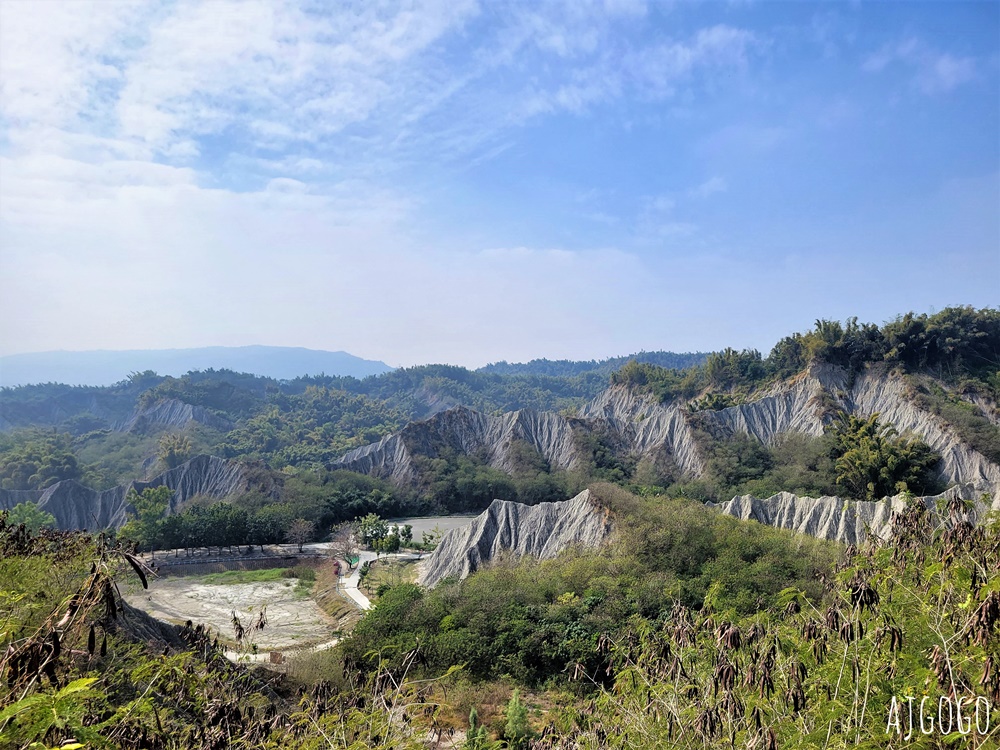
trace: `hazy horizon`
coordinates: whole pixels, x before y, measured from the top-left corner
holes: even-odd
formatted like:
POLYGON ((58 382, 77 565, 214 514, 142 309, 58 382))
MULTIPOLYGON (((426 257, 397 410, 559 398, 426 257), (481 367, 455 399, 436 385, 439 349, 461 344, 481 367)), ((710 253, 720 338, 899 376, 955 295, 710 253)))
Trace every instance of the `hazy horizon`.
MULTIPOLYGON (((403 367, 426 365, 452 365, 447 362, 423 362, 399 366, 381 361, 363 359, 342 351, 333 352, 302 347, 283 347, 249 345, 238 347, 215 346, 192 348, 118 350, 59 350, 0 355, 0 387, 15 387, 56 381, 67 385, 106 386, 120 382, 132 372, 152 370, 159 375, 179 376, 195 370, 224 369, 287 380, 310 375, 352 375, 359 378, 381 374, 403 367)), ((601 361, 644 353, 628 352, 597 359, 601 361)), ((482 367, 502 361, 483 363, 482 367)), ((692 351, 678 354, 699 354, 692 351)))

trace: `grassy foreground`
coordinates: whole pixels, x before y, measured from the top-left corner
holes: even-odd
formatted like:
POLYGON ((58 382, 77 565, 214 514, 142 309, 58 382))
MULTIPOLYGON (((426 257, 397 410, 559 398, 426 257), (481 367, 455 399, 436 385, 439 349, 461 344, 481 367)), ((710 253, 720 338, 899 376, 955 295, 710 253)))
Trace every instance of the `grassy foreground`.
POLYGON ((170 748, 427 748, 449 730, 467 731, 469 708, 478 710, 483 733, 470 734, 466 748, 819 748, 996 748, 1000 734, 1000 522, 972 525, 961 502, 935 516, 916 503, 897 519, 893 540, 842 553, 812 540, 721 517, 695 505, 604 492, 604 502, 622 521, 617 545, 595 556, 577 550, 548 562, 512 561, 426 594, 403 582, 390 587, 340 650, 315 655, 312 685, 294 685, 277 676, 228 663, 200 629, 163 626, 120 604, 114 581, 137 575, 127 555, 81 534, 29 533, 0 523, 0 748, 85 747, 170 748), (940 727, 937 706, 958 705, 965 705, 962 722, 940 727), (909 727, 907 702, 925 703, 925 733, 909 727), (517 672, 530 663, 515 636, 526 638, 542 669, 517 672), (504 658, 499 667, 477 662, 487 648, 504 658), (489 641, 477 635, 476 627, 501 626, 489 641), (758 580, 751 600, 745 594, 749 577, 758 580))

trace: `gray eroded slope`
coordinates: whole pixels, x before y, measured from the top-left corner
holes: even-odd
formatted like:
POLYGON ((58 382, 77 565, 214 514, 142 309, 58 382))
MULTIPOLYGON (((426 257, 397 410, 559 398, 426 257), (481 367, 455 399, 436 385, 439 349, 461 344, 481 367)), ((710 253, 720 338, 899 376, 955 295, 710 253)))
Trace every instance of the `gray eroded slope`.
POLYGON ((702 411, 699 416, 723 434, 743 432, 768 445, 774 444, 782 435, 792 432, 815 436, 822 435, 826 424, 829 420, 825 413, 823 394, 841 390, 846 382, 846 374, 827 365, 814 365, 796 376, 771 386, 750 403, 739 405, 716 411, 702 411))
POLYGON ((940 417, 918 408, 906 396, 906 383, 898 377, 880 376, 870 371, 860 374, 850 392, 848 406, 852 411, 868 416, 878 412, 882 421, 892 425, 901 433, 910 432, 917 435, 942 456, 941 476, 948 483, 973 483, 977 488, 985 490, 1000 487, 1000 467, 990 461, 984 456, 959 440, 955 432, 940 417))
POLYGON ((417 583, 432 587, 447 577, 463 578, 506 552, 519 556, 528 555, 541 559, 553 558, 562 550, 573 544, 595 547, 606 541, 612 529, 607 512, 595 506, 588 489, 570 500, 556 503, 543 503, 533 506, 495 499, 488 509, 467 525, 447 532, 431 556, 422 563, 417 583))
POLYGON ((510 448, 515 440, 530 444, 554 469, 571 469, 577 465, 579 458, 574 442, 574 426, 572 421, 558 414, 525 409, 496 416, 483 414, 464 407, 455 407, 422 421, 410 423, 404 429, 373 444, 350 451, 331 465, 331 469, 345 469, 391 479, 399 484, 415 480, 418 474, 413 464, 413 455, 435 456, 443 450, 484 456, 488 464, 503 471, 511 472, 515 463, 510 448))
POLYGON ((91 489, 73 480, 59 482, 41 492, 26 494, 6 491, 0 494, 0 509, 7 509, 24 500, 36 502, 40 508, 56 517, 57 528, 66 530, 81 529, 95 530, 121 527, 127 520, 128 505, 125 499, 131 487, 140 492, 149 487, 167 486, 174 491, 168 513, 175 512, 180 505, 199 494, 220 500, 246 489, 248 482, 247 472, 242 464, 207 455, 200 455, 173 469, 166 471, 147 481, 134 481, 128 484, 101 491, 91 489))
POLYGON ((670 455, 685 474, 699 477, 704 471, 704 461, 700 454, 683 405, 678 403, 660 404, 651 397, 624 386, 618 385, 609 388, 580 410, 580 417, 590 420, 601 420, 622 436, 632 447, 634 454, 641 455, 663 449, 670 455))
MULTIPOLYGON (((991 492, 1000 486, 1000 467, 960 440, 956 432, 941 418, 917 406, 907 395, 907 384, 901 376, 880 368, 862 372, 850 383, 847 373, 840 367, 818 363, 794 378, 776 384, 750 403, 711 412, 700 412, 699 417, 717 434, 723 435, 744 432, 769 445, 787 433, 794 432, 820 436, 831 418, 829 409, 834 405, 848 413, 866 417, 877 413, 882 423, 893 426, 898 432, 916 435, 941 455, 940 478, 948 484, 972 483, 978 490, 991 492)), ((991 406, 980 397, 975 407, 986 414, 991 406)))
MULTIPOLYGON (((743 520, 754 520, 767 525, 787 529, 838 542, 858 545, 866 539, 869 532, 884 539, 888 538, 893 513, 903 510, 907 499, 900 495, 878 501, 851 501, 838 497, 809 498, 783 492, 765 499, 759 499, 748 495, 736 497, 729 501, 716 506, 721 512, 743 520)), ((940 495, 917 498, 933 511, 939 499, 959 498, 973 502, 973 515, 978 518, 991 508, 1000 511, 1000 493, 985 503, 981 501, 983 494, 972 483, 955 486, 940 495)))
MULTIPOLYGON (((866 417, 878 413, 883 422, 923 440, 942 455, 940 476, 947 484, 973 483, 978 489, 989 492, 1000 486, 1000 467, 964 443, 941 418, 916 406, 907 396, 907 384, 901 376, 881 369, 862 372, 851 382, 845 369, 827 364, 814 364, 798 375, 770 386, 751 402, 715 411, 702 411, 692 415, 681 401, 661 405, 653 397, 623 385, 613 385, 579 410, 580 419, 569 419, 559 414, 523 410, 496 416, 482 414, 460 406, 419 421, 379 442, 350 451, 331 466, 384 477, 404 485, 418 479, 413 455, 435 456, 443 446, 454 452, 483 456, 492 467, 509 472, 513 467, 511 444, 515 439, 531 444, 555 470, 578 468, 583 458, 573 436, 596 429, 616 440, 616 450, 634 459, 653 454, 670 458, 688 478, 703 476, 706 464, 696 437, 695 424, 719 440, 743 432, 770 446, 787 433, 821 436, 837 410, 866 417)), ((975 408, 994 415, 996 407, 976 401, 975 408)))
POLYGON ((175 399, 164 399, 151 406, 133 411, 127 418, 114 426, 114 431, 146 434, 164 428, 183 429, 192 422, 225 432, 233 429, 233 424, 228 420, 213 413, 201 406, 191 404, 175 399))

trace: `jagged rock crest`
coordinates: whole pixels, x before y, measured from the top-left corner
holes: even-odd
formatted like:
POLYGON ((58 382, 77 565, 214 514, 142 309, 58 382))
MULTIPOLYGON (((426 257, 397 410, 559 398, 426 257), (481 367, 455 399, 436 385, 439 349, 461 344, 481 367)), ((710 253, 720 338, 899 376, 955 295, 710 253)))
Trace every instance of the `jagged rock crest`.
POLYGON ((589 489, 569 500, 531 506, 497 499, 468 525, 448 531, 431 556, 421 564, 418 583, 432 588, 446 578, 464 578, 503 554, 528 555, 541 559, 552 558, 568 546, 576 544, 595 548, 606 541, 612 529, 607 512, 595 506, 589 489))
MULTIPOLYGON (((890 535, 892 516, 904 508, 907 501, 906 495, 898 495, 877 501, 855 501, 833 496, 814 498, 800 497, 788 492, 782 492, 765 499, 759 499, 749 495, 739 496, 718 505, 711 504, 725 514, 744 520, 751 520, 775 527, 782 528, 841 543, 858 545, 865 541, 870 533, 887 540, 890 535)), ((936 513, 939 501, 958 498, 972 503, 971 518, 978 519, 991 509, 1000 511, 1000 493, 991 498, 981 492, 971 483, 955 486, 940 495, 915 498, 936 513)))

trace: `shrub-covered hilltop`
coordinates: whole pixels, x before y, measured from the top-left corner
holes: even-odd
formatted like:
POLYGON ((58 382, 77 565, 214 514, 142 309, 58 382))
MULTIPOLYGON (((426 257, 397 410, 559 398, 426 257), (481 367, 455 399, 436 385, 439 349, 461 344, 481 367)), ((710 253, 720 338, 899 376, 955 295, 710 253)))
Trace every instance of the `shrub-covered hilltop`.
POLYGON ((612 375, 612 382, 631 383, 653 392, 662 402, 684 397, 693 398, 709 390, 709 395, 697 406, 718 409, 722 402, 730 405, 745 399, 763 384, 800 373, 810 362, 819 361, 841 366, 855 373, 872 364, 881 363, 902 367, 912 373, 929 373, 965 392, 988 394, 996 400, 1000 395, 1000 311, 988 308, 950 307, 932 315, 908 313, 882 326, 870 323, 858 324, 856 317, 844 323, 819 319, 813 331, 793 334, 779 341, 765 359, 759 351, 729 349, 709 355, 703 364, 682 370, 665 368, 633 360, 612 375))
MULTIPOLYGON (((612 384, 643 393, 663 404, 684 403, 706 469, 694 482, 674 465, 641 467, 643 472, 632 479, 658 484, 672 494, 724 501, 740 493, 765 497, 780 491, 816 496, 828 494, 871 499, 893 494, 903 487, 920 494, 941 490, 937 459, 917 435, 903 439, 879 414, 856 414, 869 419, 869 426, 847 419, 852 402, 867 395, 853 392, 862 378, 875 389, 898 386, 899 400, 914 410, 903 420, 915 423, 925 414, 940 422, 951 441, 995 464, 1000 464, 1000 310, 953 307, 928 316, 909 313, 883 325, 819 320, 812 331, 794 334, 779 341, 765 358, 758 350, 727 350, 709 355, 704 364, 684 370, 672 370, 632 361, 611 375, 612 384), (767 442, 750 436, 746 428, 729 429, 715 414, 748 408, 818 365, 827 377, 809 403, 827 425, 822 437, 793 430, 767 442), (879 474, 871 466, 907 464, 910 476, 879 474), (859 467, 857 460, 865 452, 873 455, 868 467, 859 467), (859 449, 844 461, 847 444, 859 449)), ((885 407, 875 398, 869 409, 885 407)), ((966 477, 953 476, 950 481, 969 481, 966 477)))
POLYGON ((82 534, 42 532, 36 537, 0 522, 0 748, 56 747, 74 741, 89 747, 168 748, 428 748, 449 737, 465 748, 775 748, 996 747, 1000 735, 1000 523, 972 526, 960 501, 934 514, 915 502, 897 519, 893 539, 852 550, 720 516, 693 502, 637 497, 605 484, 591 489, 619 529, 609 548, 568 551, 551 561, 511 560, 425 593, 403 583, 391 586, 353 632, 335 651, 314 655, 306 685, 227 661, 201 629, 162 627, 121 603, 115 584, 138 578, 128 555, 82 534), (910 730, 909 699, 935 724, 929 735, 910 730), (944 732, 937 724, 937 705, 959 707, 963 716, 944 732))

